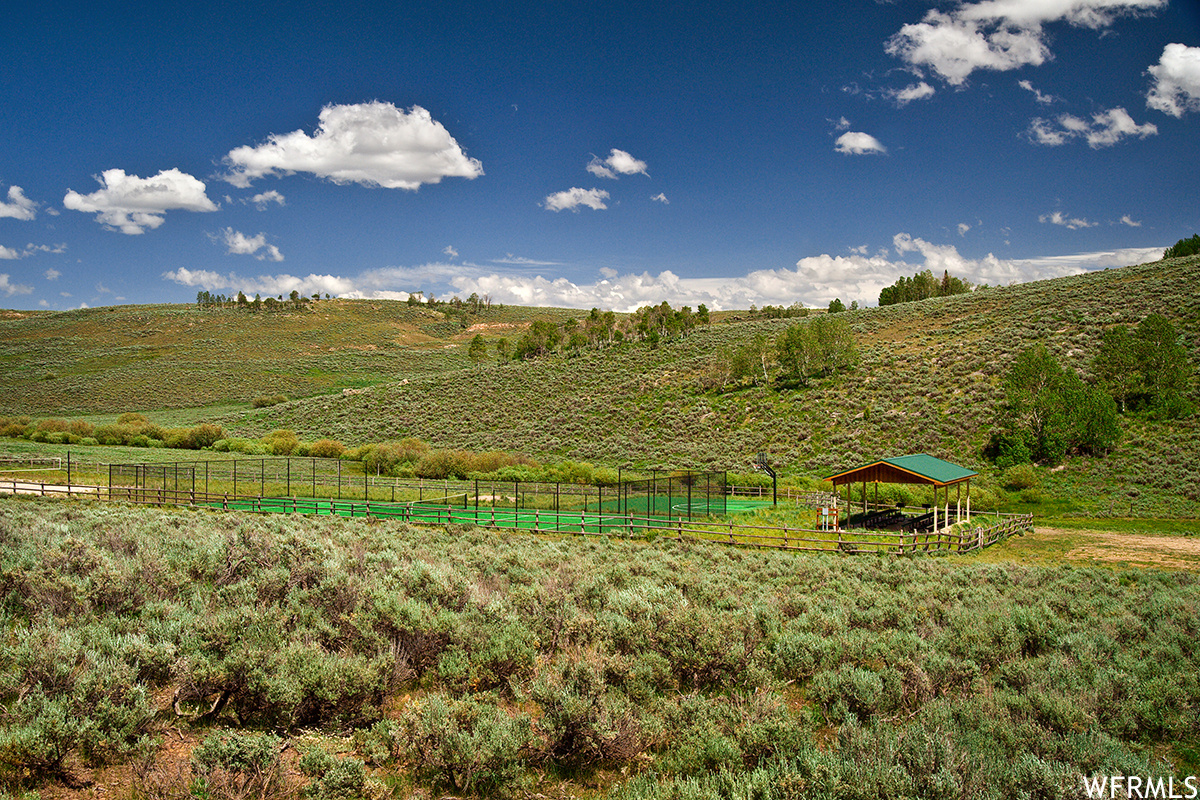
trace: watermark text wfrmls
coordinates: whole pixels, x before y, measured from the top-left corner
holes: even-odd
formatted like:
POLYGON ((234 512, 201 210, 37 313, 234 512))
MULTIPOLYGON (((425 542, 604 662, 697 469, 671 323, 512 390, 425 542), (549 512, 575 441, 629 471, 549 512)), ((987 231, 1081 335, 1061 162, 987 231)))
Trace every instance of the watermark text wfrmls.
POLYGON ((1182 779, 1128 775, 1112 775, 1084 777, 1083 782, 1087 797, 1096 800, 1100 798, 1118 798, 1143 800, 1147 798, 1162 798, 1166 800, 1194 800, 1200 796, 1200 780, 1195 776, 1188 776, 1182 779))

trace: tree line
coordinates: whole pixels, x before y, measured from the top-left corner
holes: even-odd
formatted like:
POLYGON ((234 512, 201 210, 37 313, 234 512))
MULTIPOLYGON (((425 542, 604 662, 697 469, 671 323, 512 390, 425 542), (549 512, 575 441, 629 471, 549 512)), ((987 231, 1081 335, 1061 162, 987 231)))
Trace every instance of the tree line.
POLYGON ((881 290, 879 301, 880 306, 923 300, 934 297, 943 297, 971 292, 972 285, 968 282, 952 276, 946 270, 940 280, 934 277, 930 269, 915 274, 912 278, 902 277, 894 284, 881 290))
POLYGON ((1193 255, 1200 253, 1200 234, 1196 234, 1192 236, 1194 237, 1181 239, 1174 245, 1164 250, 1163 259, 1182 257, 1193 255))
MULTIPOLYGON (((233 308, 257 312, 257 311, 304 310, 311 302, 320 300, 320 293, 314 293, 311 298, 301 295, 297 290, 293 290, 285 301, 283 294, 273 297, 262 298, 260 294, 256 293, 253 300, 248 299, 244 292, 239 291, 235 297, 203 291, 197 293, 196 302, 200 309, 233 308)), ((326 300, 330 297, 327 293, 326 300)))
POLYGON ((713 355, 699 377, 700 388, 706 391, 722 391, 747 385, 762 386, 776 383, 782 387, 807 387, 813 378, 826 378, 852 368, 858 361, 857 345, 846 319, 825 314, 791 325, 772 341, 760 332, 737 348, 720 350, 713 355))
MULTIPOLYGON (((619 317, 613 312, 593 308, 583 320, 572 318, 562 323, 535 319, 515 343, 503 336, 494 343, 494 354, 498 361, 529 360, 562 351, 572 356, 587 348, 595 349, 628 341, 645 342, 654 347, 663 342, 685 337, 698 326, 710 324, 710 311, 701 303, 694 312, 688 305, 675 310, 666 300, 657 305, 642 307, 627 317, 619 317)), ((468 356, 478 364, 488 359, 488 346, 482 334, 477 334, 468 345, 468 356)))

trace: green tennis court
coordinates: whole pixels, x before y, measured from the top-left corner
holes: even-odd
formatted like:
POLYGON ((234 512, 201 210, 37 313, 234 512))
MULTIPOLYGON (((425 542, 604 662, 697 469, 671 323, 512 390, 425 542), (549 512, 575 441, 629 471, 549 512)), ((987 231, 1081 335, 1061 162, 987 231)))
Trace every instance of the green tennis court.
MULTIPOLYGON (((634 531, 667 527, 683 518, 706 516, 707 504, 694 503, 690 510, 685 498, 668 498, 683 501, 669 504, 666 497, 655 503, 657 514, 647 515, 631 508, 630 514, 621 514, 615 504, 599 511, 556 512, 552 510, 481 507, 468 507, 466 494, 435 501, 400 502, 354 501, 317 498, 240 498, 203 503, 207 507, 264 513, 294 513, 326 516, 386 518, 426 524, 467 524, 487 527, 594 534, 611 533, 625 534, 634 531)), ((770 501, 733 499, 726 502, 726 513, 740 513, 771 505, 770 501)))

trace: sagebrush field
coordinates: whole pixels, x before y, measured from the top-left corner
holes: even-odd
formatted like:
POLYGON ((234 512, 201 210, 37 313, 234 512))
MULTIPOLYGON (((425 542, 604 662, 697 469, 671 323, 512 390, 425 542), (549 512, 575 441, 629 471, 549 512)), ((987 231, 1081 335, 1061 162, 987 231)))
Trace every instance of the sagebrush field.
POLYGON ((57 779, 112 781, 146 797, 288 795, 307 782, 316 797, 386 796, 390 791, 511 795, 584 792, 619 797, 1074 797, 1088 774, 1181 775, 1195 773, 1200 583, 1193 573, 986 564, 954 559, 812 557, 698 545, 505 536, 472 529, 439 531, 320 518, 270 517, 12 500, 0 504, 2 606, 11 638, 2 655, 9 707, 0 741, 0 759, 9 787, 57 779), (189 762, 171 743, 176 728, 206 747, 189 762))

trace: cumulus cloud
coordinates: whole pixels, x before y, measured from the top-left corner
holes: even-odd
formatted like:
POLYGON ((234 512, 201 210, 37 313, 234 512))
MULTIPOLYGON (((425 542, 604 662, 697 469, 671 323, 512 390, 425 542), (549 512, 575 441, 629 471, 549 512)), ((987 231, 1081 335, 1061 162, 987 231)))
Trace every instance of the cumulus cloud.
POLYGON ((51 268, 46 270, 44 274, 45 279, 49 281, 55 281, 61 276, 61 272, 55 269, 51 268))
POLYGON ((913 101, 927 99, 935 94, 935 89, 926 82, 922 81, 920 83, 911 85, 899 90, 891 90, 886 93, 898 106, 902 107, 913 101))
POLYGON ((266 209, 269 204, 276 203, 281 206, 285 205, 285 197, 279 192, 275 190, 270 190, 255 195, 249 200, 261 211, 266 209))
POLYGON ((554 193, 546 197, 542 204, 547 210, 556 211, 566 210, 577 211, 580 206, 586 206, 595 210, 602 210, 607 208, 605 202, 610 196, 607 191, 596 189, 585 190, 576 186, 571 189, 554 193))
POLYGON ((306 295, 318 293, 328 293, 334 295, 345 295, 353 290, 353 282, 336 276, 310 274, 304 277, 293 276, 289 274, 263 275, 244 277, 232 272, 224 274, 208 270, 192 270, 182 268, 162 273, 162 278, 189 287, 197 287, 210 291, 241 291, 249 295, 260 294, 269 296, 288 295, 294 290, 306 295))
POLYGON ((370 270, 351 277, 328 275, 261 275, 255 278, 182 268, 163 274, 163 278, 186 286, 218 291, 276 294, 326 292, 349 298, 405 299, 420 288, 438 294, 487 295, 499 303, 627 311, 666 300, 677 306, 705 304, 713 310, 747 308, 752 304, 789 305, 797 301, 810 307, 825 307, 834 297, 874 304, 882 288, 926 268, 938 274, 945 270, 972 283, 996 285, 1045 279, 1160 259, 1163 247, 1106 251, 1036 259, 1002 260, 991 254, 977 260, 962 256, 953 245, 940 245, 899 232, 891 242, 895 258, 885 249, 870 257, 865 246, 848 255, 818 255, 800 259, 793 268, 757 270, 741 275, 687 279, 669 271, 623 274, 609 267, 600 268, 598 281, 578 282, 542 271, 530 271, 523 260, 509 257, 516 269, 481 273, 477 265, 436 263, 370 270))
POLYGON ((1147 96, 1147 106, 1175 117, 1181 117, 1186 111, 1200 111, 1200 47, 1191 47, 1178 43, 1166 44, 1158 64, 1151 66, 1148 70, 1155 80, 1147 96))
POLYGON ((224 178, 235 186, 248 187, 253 180, 270 175, 288 175, 298 172, 307 172, 340 184, 357 183, 365 186, 416 190, 423 184, 436 184, 446 177, 476 178, 484 173, 479 159, 469 158, 455 139, 426 109, 416 105, 406 111, 387 103, 376 101, 362 104, 325 106, 319 113, 319 126, 311 137, 301 129, 287 134, 270 135, 267 141, 257 146, 242 146, 231 151, 224 159, 232 171, 224 178))
POLYGON ((1058 21, 1093 29, 1107 28, 1119 16, 1153 11, 1166 5, 1166 0, 1007 0, 984 0, 974 3, 961 3, 948 11, 930 9, 920 23, 906 24, 886 42, 886 51, 914 67, 931 69, 950 85, 959 86, 976 70, 1009 71, 1025 66, 1038 66, 1052 58, 1044 26, 1058 21))
POLYGON ((1138 124, 1123 107, 1118 107, 1092 115, 1091 121, 1069 114, 1062 114, 1052 121, 1042 118, 1033 119, 1026 134, 1032 143, 1048 146, 1061 146, 1076 138, 1085 140, 1091 148, 1097 149, 1114 145, 1128 137, 1145 138, 1159 133, 1157 127, 1152 123, 1138 124))
POLYGON ((0 218, 12 218, 25 221, 30 221, 36 218, 37 204, 25 196, 22 188, 14 185, 9 187, 7 194, 8 202, 0 201, 0 218))
POLYGON ((670 203, 669 199, 665 195, 665 194, 660 192, 660 193, 650 198, 652 201, 656 201, 661 203, 665 205, 670 203))
POLYGON ((866 133, 849 131, 839 136, 835 143, 835 151, 848 155, 875 154, 886 154, 887 150, 876 138, 866 133))
POLYGON ((457 250, 453 246, 449 245, 441 252, 451 258, 457 258, 459 254, 457 250))
POLYGON ((596 307, 627 311, 666 300, 675 305, 704 303, 711 309, 747 308, 751 305, 802 303, 811 307, 824 307, 835 298, 875 303, 882 288, 926 268, 938 275, 944 270, 977 284, 998 285, 1079 274, 1088 270, 1153 261, 1161 256, 1162 248, 1110 251, 1041 259, 1003 260, 990 254, 982 259, 966 259, 952 245, 937 245, 901 232, 892 241, 898 255, 916 254, 914 259, 891 259, 884 255, 816 256, 799 259, 794 269, 758 270, 741 276, 712 278, 683 278, 670 271, 619 275, 609 271, 596 283, 576 283, 561 277, 504 275, 461 275, 451 280, 452 287, 462 295, 473 291, 490 295, 496 302, 586 308, 596 307))
POLYGON ((627 152, 613 148, 608 158, 604 159, 594 156, 586 167, 587 171, 597 176, 615 180, 619 175, 648 174, 646 162, 637 159, 627 152))
POLYGON ((1092 227, 1096 227, 1099 223, 1089 221, 1082 218, 1072 218, 1059 211, 1055 211, 1049 214, 1044 214, 1039 216, 1039 222, 1052 224, 1065 227, 1069 229, 1074 230, 1092 227))
POLYGON ((275 245, 267 243, 265 234, 261 233, 251 237, 227 227, 212 238, 226 246, 228 254, 253 255, 259 260, 267 260, 278 262, 284 261, 284 257, 275 245))
POLYGON ((149 179, 127 174, 122 169, 109 169, 96 178, 103 188, 86 196, 69 189, 63 203, 65 208, 86 213, 95 213, 97 221, 109 229, 132 235, 143 234, 147 228, 154 229, 163 224, 165 213, 170 210, 184 210, 198 212, 217 211, 217 207, 206 195, 205 183, 177 169, 164 170, 149 179))
POLYGON ((965 223, 959 223, 957 226, 957 231, 961 238, 963 236, 972 228, 969 224, 965 223))
POLYGON ((1141 227, 1142 222, 1133 220, 1129 215, 1123 215, 1120 220, 1120 223, 1130 227, 1141 227))
MULTIPOLYGON (((13 282, 9 274, 5 273, 0 273, 0 291, 4 292, 6 296, 10 297, 16 295, 24 295, 32 293, 33 287, 13 282)), ((0 250, 5 249, 0 246, 0 250)))

